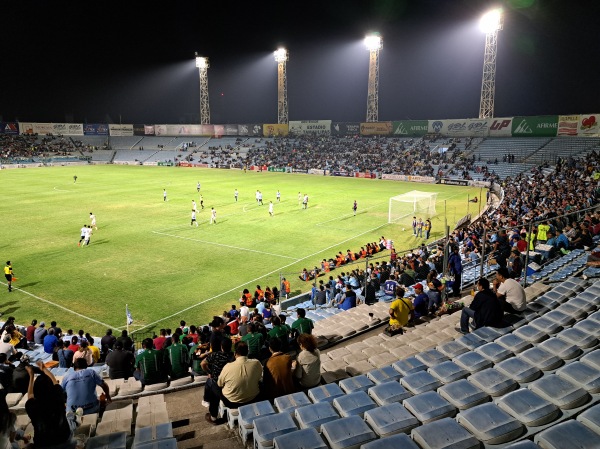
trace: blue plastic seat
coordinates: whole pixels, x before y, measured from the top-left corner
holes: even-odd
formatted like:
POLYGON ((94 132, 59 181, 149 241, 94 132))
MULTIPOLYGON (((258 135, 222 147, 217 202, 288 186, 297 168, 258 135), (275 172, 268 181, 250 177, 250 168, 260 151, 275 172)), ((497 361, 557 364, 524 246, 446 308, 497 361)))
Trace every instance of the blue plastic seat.
POLYGON ((321 430, 321 425, 330 421, 339 419, 339 415, 335 410, 330 402, 320 402, 317 403, 297 408, 294 413, 297 421, 301 429, 310 428, 316 428, 319 433, 321 430))
POLYGON ((398 448, 407 449, 419 449, 416 443, 414 443, 408 435, 404 434, 398 434, 379 439, 362 445, 359 449, 400 449, 398 448))
POLYGON ((573 420, 569 420, 562 423, 558 424, 535 435, 534 440, 535 443, 546 449, 578 448, 595 449, 600 449, 600 440, 599 435, 578 421, 573 420))
POLYGON ((569 410, 583 405, 590 400, 590 395, 584 389, 561 377, 555 374, 548 374, 528 385, 528 388, 538 395, 554 404, 562 409, 569 410))
POLYGON ((304 392, 298 392, 296 393, 290 394, 283 396, 277 397, 274 401, 275 409, 279 412, 288 411, 286 412, 292 413, 297 408, 306 405, 313 404, 304 392))
POLYGON ((273 439, 278 436, 296 431, 298 428, 289 413, 276 413, 278 414, 271 415, 254 420, 253 438, 257 449, 265 449, 273 447, 273 439))
POLYGON ((528 349, 516 356, 543 371, 553 370, 564 364, 564 361, 555 355, 543 349, 539 346, 528 349))
POLYGON ((140 445, 143 444, 158 440, 173 438, 172 424, 170 422, 168 423, 160 424, 155 426, 136 429, 133 445, 132 447, 135 449, 140 445))
POLYGON ((454 419, 448 418, 444 418, 416 428, 411 431, 411 437, 422 449, 444 449, 449 448, 476 449, 480 449, 480 442, 462 426, 457 423, 454 419))
POLYGON ((467 380, 486 393, 494 397, 500 396, 518 387, 517 383, 506 375, 499 371, 493 368, 489 368, 471 375, 467 379, 467 380))
POLYGON ((238 408, 238 425, 240 436, 245 444, 249 436, 252 434, 254 426, 254 421, 259 418, 266 416, 273 415, 276 413, 269 401, 261 401, 251 404, 242 406, 238 408))
POLYGON ((475 352, 479 353, 485 358, 489 360, 494 364, 513 356, 513 353, 501 345, 494 342, 490 342, 475 349, 475 352))
POLYGON ((484 358, 482 355, 475 352, 467 352, 454 358, 453 361, 455 363, 460 367, 470 372, 470 373, 474 373, 488 368, 492 366, 492 362, 484 358))
POLYGON ((400 380, 400 384, 414 395, 415 395, 429 391, 435 390, 441 386, 442 382, 431 374, 425 371, 415 372, 404 377, 400 380))
POLYGON ((414 415, 421 423, 426 424, 432 421, 444 418, 445 417, 454 417, 456 413, 455 407, 434 391, 430 391, 404 400, 402 405, 414 415))
POLYGON ((533 346, 531 343, 518 336, 513 333, 509 333, 499 338, 494 341, 515 354, 519 353, 533 346))
POLYGON ((446 361, 428 369, 428 372, 437 379, 444 384, 447 384, 466 377, 470 374, 467 370, 461 367, 455 363, 451 361, 446 361))
POLYGON ((567 365, 555 372, 558 376, 568 380, 574 384, 581 387, 591 394, 595 394, 600 393, 600 371, 589 366, 584 363, 578 361, 567 365))
POLYGON ((419 425, 419 421, 407 410, 400 403, 392 403, 387 405, 375 408, 365 412, 364 416, 365 420, 378 436, 383 438, 400 432, 407 433, 412 429, 419 425))
POLYGON ((333 404, 334 407, 342 417, 355 416, 353 415, 363 416, 365 411, 369 410, 377 406, 373 400, 363 391, 356 391, 334 399, 333 404))
POLYGON ((342 418, 338 420, 328 422, 322 425, 322 434, 331 449, 343 449, 358 448, 363 444, 376 439, 376 435, 360 416, 349 416, 351 417, 342 418))
POLYGON ((582 354, 582 350, 575 345, 564 340, 562 340, 556 337, 552 337, 544 341, 537 346, 543 349, 550 353, 555 355, 561 359, 565 360, 570 360, 575 358, 582 354))
POLYGON ((340 388, 346 393, 349 393, 357 391, 367 391, 371 387, 375 385, 373 381, 369 379, 366 375, 360 375, 349 378, 341 380, 339 383, 340 388))
POLYGON ((308 396, 314 403, 321 402, 331 402, 334 398, 345 395, 343 391, 335 382, 330 384, 324 385, 312 388, 308 392, 308 396))
POLYGON ((528 427, 545 425, 553 421, 559 417, 560 411, 558 407, 547 400, 537 395, 532 391, 526 388, 522 388, 504 395, 497 402, 498 406, 522 423, 528 427))
POLYGON ((398 381, 402 375, 391 366, 388 366, 370 371, 367 373, 367 377, 376 385, 387 382, 394 381, 398 381))
POLYGON ((428 367, 431 367, 450 359, 435 349, 430 349, 419 353, 415 355, 416 360, 417 359, 428 367))
POLYGON ((464 410, 489 401, 490 400, 490 396, 465 379, 462 379, 445 385, 437 390, 438 394, 444 398, 456 408, 460 410, 464 410))
POLYGON ((416 357, 412 356, 394 363, 392 366, 403 376, 414 373, 420 371, 425 371, 427 368, 427 366, 419 360, 416 357))
POLYGON ((307 428, 296 431, 275 437, 273 441, 275 449, 329 449, 316 429, 312 428, 307 428))
POLYGON ((384 405, 402 401, 412 396, 410 392, 405 389, 399 382, 386 382, 370 388, 368 391, 368 395, 373 398, 378 405, 384 405))
POLYGON ((538 378, 542 375, 542 371, 524 360, 517 357, 512 357, 495 365, 494 368, 503 374, 511 378, 521 384, 530 382, 538 378))
POLYGON ((462 411, 456 418, 457 422, 462 425, 479 440, 486 444, 498 444, 510 442, 518 437, 526 431, 525 426, 494 403, 487 403, 462 411))

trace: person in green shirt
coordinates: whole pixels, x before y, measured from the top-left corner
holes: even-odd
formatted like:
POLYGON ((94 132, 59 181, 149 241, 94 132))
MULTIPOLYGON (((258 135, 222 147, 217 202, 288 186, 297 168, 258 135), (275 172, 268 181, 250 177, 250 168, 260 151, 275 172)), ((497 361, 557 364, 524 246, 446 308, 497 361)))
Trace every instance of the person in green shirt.
POLYGON ((255 323, 252 322, 248 324, 248 333, 240 340, 248 345, 248 358, 254 359, 258 359, 264 342, 264 338, 261 333, 257 332, 255 323))
POLYGON ((145 338, 142 342, 143 351, 137 356, 135 362, 136 370, 133 375, 136 379, 141 381, 142 385, 149 385, 168 381, 167 380, 167 374, 169 370, 167 364, 169 359, 165 358, 163 352, 153 349, 153 342, 151 338, 145 338))
POLYGON ((168 359, 168 363, 170 367, 169 376, 171 380, 182 378, 190 375, 189 371, 190 359, 188 348, 177 339, 173 339, 173 343, 163 351, 166 359, 168 359))
POLYGON ((273 328, 268 332, 267 339, 269 341, 274 338, 278 338, 282 342, 282 347, 281 351, 285 353, 288 351, 289 343, 289 326, 281 324, 281 320, 278 316, 274 316, 271 321, 273 328))
POLYGON ((297 311, 298 318, 292 324, 292 330, 299 334, 311 334, 314 327, 312 320, 306 318, 306 311, 302 308, 298 308, 297 311))
POLYGON ((550 227, 545 220, 538 226, 537 239, 538 243, 544 243, 548 240, 547 233, 550 231, 550 227))

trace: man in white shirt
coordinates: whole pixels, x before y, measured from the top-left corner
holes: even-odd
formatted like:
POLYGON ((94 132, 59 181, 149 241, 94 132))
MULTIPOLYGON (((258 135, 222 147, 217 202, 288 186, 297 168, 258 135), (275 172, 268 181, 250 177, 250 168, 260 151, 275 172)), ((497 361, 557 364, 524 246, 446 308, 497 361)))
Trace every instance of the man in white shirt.
POLYGON ((78 243, 78 246, 81 246, 81 243, 85 238, 87 231, 87 225, 85 225, 81 228, 80 233, 80 239, 78 243))
POLYGON ((270 216, 273 216, 274 214, 274 207, 272 201, 270 201, 269 206, 269 212, 270 216))
POLYGON ((211 208, 211 213, 210 224, 216 224, 216 210, 213 208, 211 208))
POLYGON ((197 212, 197 206, 195 200, 192 200, 192 210, 195 212, 197 212))
POLYGON ((194 208, 191 213, 191 226, 195 224, 196 227, 198 227, 198 224, 196 218, 196 211, 194 208))
POLYGON ((525 291, 521 285, 515 280, 509 277, 508 269, 505 266, 498 269, 494 283, 494 291, 501 300, 504 311, 508 313, 516 314, 520 313, 526 309, 526 296, 525 291))
POLYGON ((97 231, 96 217, 91 211, 90 214, 91 226, 95 228, 97 231))

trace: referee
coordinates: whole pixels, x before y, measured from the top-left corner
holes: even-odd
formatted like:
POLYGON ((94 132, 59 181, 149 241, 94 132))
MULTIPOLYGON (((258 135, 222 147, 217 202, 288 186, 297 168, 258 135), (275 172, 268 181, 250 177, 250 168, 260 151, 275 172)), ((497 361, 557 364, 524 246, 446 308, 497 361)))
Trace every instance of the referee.
POLYGON ((12 292, 12 285, 13 273, 12 266, 10 261, 7 261, 4 270, 5 277, 7 281, 8 285, 8 292, 12 292))

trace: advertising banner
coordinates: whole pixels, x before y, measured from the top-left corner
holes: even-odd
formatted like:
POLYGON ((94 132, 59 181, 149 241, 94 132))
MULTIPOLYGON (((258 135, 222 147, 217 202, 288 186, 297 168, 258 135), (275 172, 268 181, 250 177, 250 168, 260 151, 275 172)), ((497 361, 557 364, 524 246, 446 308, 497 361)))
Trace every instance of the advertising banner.
POLYGON ((43 135, 47 135, 54 134, 54 124, 50 123, 33 123, 33 134, 43 135))
POLYGON ((562 115, 558 117, 558 121, 557 136, 577 136, 577 132, 579 121, 579 115, 562 115))
POLYGON ((409 137, 414 136, 423 136, 428 133, 428 120, 403 120, 401 121, 396 121, 392 122, 393 126, 393 136, 405 136, 409 137))
POLYGON ((281 168, 277 167, 269 166, 268 169, 269 172, 286 172, 286 170, 285 168, 281 168))
POLYGON ((238 134, 241 136, 263 136, 263 124, 239 124, 238 127, 238 134))
POLYGON ((547 116, 515 117, 514 116, 512 124, 512 136, 517 137, 554 137, 557 135, 558 123, 558 115, 549 115, 547 116))
POLYGON ((392 122, 366 122, 360 124, 360 135, 387 135, 391 134, 392 130, 392 122))
POLYGON ((224 134, 225 136, 225 126, 223 125, 213 125, 213 135, 216 137, 222 137, 224 134))
POLYGON ((263 124, 263 135, 267 137, 288 136, 288 124, 263 124))
POLYGON ((324 176, 329 174, 329 170, 327 169, 309 169, 308 172, 309 174, 318 175, 322 175, 324 176))
POLYGON ((180 124, 175 125, 169 124, 163 125, 154 125, 154 132, 156 136, 214 136, 214 125, 180 124))
POLYGON ((227 136, 236 136, 239 134, 238 129, 238 125, 232 124, 226 124, 228 125, 224 125, 224 135, 227 136))
POLYGON ((451 185, 462 186, 466 186, 470 185, 468 180, 450 179, 441 179, 436 183, 441 184, 451 185))
POLYGON ((144 134, 147 135, 152 136, 150 135, 155 135, 155 130, 154 125, 145 125, 144 128, 144 134))
POLYGON ((512 125, 513 117, 507 118, 489 118, 489 137, 511 137, 512 133, 512 125))
POLYGON ((600 137, 600 114, 584 114, 580 116, 578 127, 578 136, 583 137, 600 137))
POLYGON ((33 123, 27 122, 19 122, 19 134, 32 134, 34 133, 33 128, 33 123))
POLYGON ((376 179, 376 177, 375 173, 366 172, 366 173, 359 172, 355 172, 354 175, 357 178, 376 179))
POLYGON ((341 136, 356 136, 360 134, 360 123, 356 122, 332 122, 331 133, 332 135, 341 136))
POLYGON ((108 130, 108 126, 105 124, 85 124, 84 123, 83 128, 84 135, 99 135, 106 136, 109 134, 108 130))
POLYGON ((18 123, 14 122, 0 122, 0 133, 3 134, 11 134, 15 135, 19 134, 19 127, 18 123))
POLYGON ((305 120, 301 121, 289 121, 289 133, 296 135, 330 135, 331 131, 331 120, 305 120))
POLYGON ((115 136, 113 137, 122 136, 133 136, 133 125, 131 124, 109 124, 109 132, 110 136, 115 136))
POLYGON ((135 136, 144 136, 145 134, 145 125, 141 124, 134 124, 133 127, 133 131, 135 136))
POLYGON ((66 124, 66 130, 65 135, 81 136, 85 135, 83 133, 83 124, 66 124))
POLYGON ((382 174, 381 179, 387 180, 402 181, 414 182, 429 183, 433 183, 436 179, 433 177, 413 175, 386 174, 382 174))
POLYGON ((482 136, 487 136, 489 133, 489 128, 491 124, 491 119, 451 119, 447 120, 436 120, 428 122, 428 132, 434 134, 441 134, 442 136, 455 137, 482 136))
POLYGON ((334 171, 330 173, 334 176, 347 177, 352 177, 355 175, 351 172, 339 171, 334 171))

